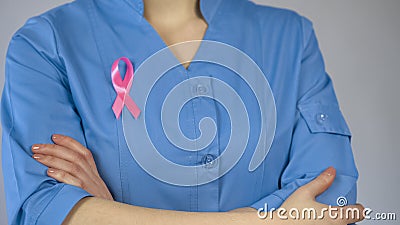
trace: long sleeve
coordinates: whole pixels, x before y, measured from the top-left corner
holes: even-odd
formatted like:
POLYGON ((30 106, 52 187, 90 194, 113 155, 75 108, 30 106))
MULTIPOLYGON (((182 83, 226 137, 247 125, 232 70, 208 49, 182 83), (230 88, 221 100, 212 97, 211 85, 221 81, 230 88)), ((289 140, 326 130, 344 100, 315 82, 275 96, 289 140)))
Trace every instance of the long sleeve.
POLYGON ((11 40, 6 60, 6 80, 1 105, 2 124, 3 128, 2 161, 5 184, 7 209, 9 224, 38 224, 42 225, 51 224, 61 224, 65 217, 75 204, 82 198, 90 195, 85 191, 76 187, 60 183, 47 176, 46 172, 47 168, 32 158, 31 145, 38 143, 51 143, 51 134, 58 133, 69 135, 85 145, 85 139, 81 124, 81 120, 73 103, 73 97, 68 86, 68 80, 63 65, 63 60, 58 56, 56 39, 51 25, 43 18, 37 17, 28 21, 14 36, 11 40))
POLYGON ((263 198, 252 205, 255 209, 262 208, 267 204, 268 209, 277 208, 296 190, 316 177, 324 170, 332 165, 337 171, 337 176, 332 186, 325 192, 321 195, 317 197, 317 201, 331 205, 337 205, 337 199, 342 197, 346 198, 349 204, 355 203, 356 199, 356 184, 358 173, 354 161, 350 142, 351 134, 342 114, 340 110, 330 77, 326 74, 323 60, 311 22, 303 18, 304 34, 304 49, 302 55, 301 67, 299 75, 298 100, 296 117, 290 150, 289 161, 280 180, 280 189, 263 198))

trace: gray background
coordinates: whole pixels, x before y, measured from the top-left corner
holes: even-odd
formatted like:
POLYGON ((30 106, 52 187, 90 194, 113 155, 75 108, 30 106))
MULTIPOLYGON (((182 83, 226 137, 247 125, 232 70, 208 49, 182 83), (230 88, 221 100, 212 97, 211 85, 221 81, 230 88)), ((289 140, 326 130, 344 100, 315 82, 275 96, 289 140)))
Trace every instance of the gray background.
MULTIPOLYGON (((342 109, 353 133, 353 145, 356 162, 360 172, 358 201, 378 212, 396 212, 400 216, 399 197, 400 184, 399 165, 400 153, 397 148, 400 124, 399 86, 400 82, 400 23, 400 0, 324 0, 255 0, 259 3, 293 9, 306 16, 313 21, 325 59, 328 71, 332 77, 342 109)), ((63 0, 0 0, 0 78, 0 85, 3 86, 4 78, 4 59, 9 39, 12 35, 28 18, 67 1, 63 0)), ((3 184, 3 180, 0 172, 0 225, 6 224, 3 184)), ((362 224, 399 224, 400 218, 396 221, 367 221, 362 224)))

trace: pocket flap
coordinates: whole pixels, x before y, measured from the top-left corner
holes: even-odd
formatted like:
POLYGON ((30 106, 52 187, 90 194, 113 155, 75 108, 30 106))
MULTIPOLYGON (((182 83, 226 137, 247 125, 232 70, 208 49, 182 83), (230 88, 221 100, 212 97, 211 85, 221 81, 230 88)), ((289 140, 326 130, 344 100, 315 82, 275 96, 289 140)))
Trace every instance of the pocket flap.
POLYGON ((330 133, 351 136, 351 133, 338 105, 329 105, 313 104, 309 104, 311 105, 297 106, 302 116, 305 120, 309 128, 312 133, 330 133))

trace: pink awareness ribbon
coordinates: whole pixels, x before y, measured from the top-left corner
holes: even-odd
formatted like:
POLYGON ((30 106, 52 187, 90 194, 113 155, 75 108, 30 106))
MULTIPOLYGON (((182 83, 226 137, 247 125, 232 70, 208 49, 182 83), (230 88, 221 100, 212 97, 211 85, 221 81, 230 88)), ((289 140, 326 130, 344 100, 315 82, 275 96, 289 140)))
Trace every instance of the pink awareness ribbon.
POLYGON ((125 57, 121 57, 114 62, 112 66, 111 76, 113 85, 116 92, 117 96, 112 107, 114 114, 118 120, 123 110, 124 105, 126 105, 128 109, 136 120, 140 116, 141 111, 137 105, 132 99, 129 95, 133 80, 134 76, 134 71, 133 66, 130 60, 125 57), (119 69, 119 63, 121 60, 124 61, 127 66, 126 72, 123 81, 119 69))

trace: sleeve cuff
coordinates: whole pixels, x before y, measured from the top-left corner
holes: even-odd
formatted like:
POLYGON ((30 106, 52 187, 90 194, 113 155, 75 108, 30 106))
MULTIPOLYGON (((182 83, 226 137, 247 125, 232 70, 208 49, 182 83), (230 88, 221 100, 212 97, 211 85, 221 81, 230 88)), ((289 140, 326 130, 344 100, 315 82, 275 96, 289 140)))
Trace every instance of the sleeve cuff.
MULTIPOLYGON (((337 175, 334 182, 330 188, 316 198, 317 202, 334 206, 338 205, 338 201, 341 200, 345 201, 345 204, 354 204, 356 201, 356 184, 357 178, 349 176, 343 175, 337 175)), ((312 180, 314 176, 306 178, 297 180, 291 183, 284 188, 276 191, 273 193, 263 198, 250 206, 251 207, 257 210, 261 209, 269 211, 274 208, 274 209, 278 209, 287 198, 295 191, 300 187, 306 184, 312 180)))
POLYGON ((335 179, 335 182, 324 192, 316 198, 317 202, 318 202, 329 205, 335 206, 339 205, 343 206, 344 205, 355 204, 356 200, 356 186, 357 178, 355 177, 344 175, 337 175, 335 179))
POLYGON ((254 209, 266 212, 272 211, 272 209, 277 209, 281 206, 284 201, 283 199, 278 196, 274 194, 272 194, 258 201, 249 207, 255 208, 254 209))
POLYGON ((283 188, 276 191, 254 203, 251 207, 257 209, 257 210, 261 208, 266 209, 269 211, 274 208, 274 209, 278 209, 287 198, 295 191, 301 186, 302 186, 311 181, 312 177, 307 177, 309 178, 297 179, 287 185, 283 188))
POLYGON ((64 185, 62 188, 47 206, 38 218, 36 224, 45 225, 49 225, 62 224, 65 218, 75 205, 75 204, 83 198, 93 196, 81 188, 70 185, 64 185))

